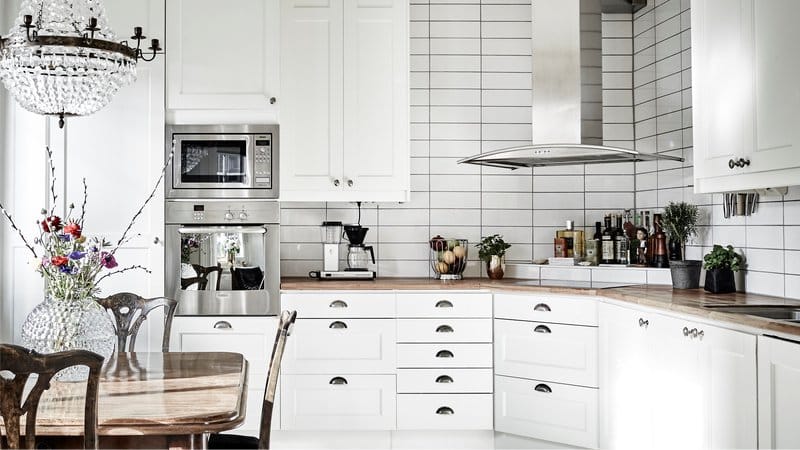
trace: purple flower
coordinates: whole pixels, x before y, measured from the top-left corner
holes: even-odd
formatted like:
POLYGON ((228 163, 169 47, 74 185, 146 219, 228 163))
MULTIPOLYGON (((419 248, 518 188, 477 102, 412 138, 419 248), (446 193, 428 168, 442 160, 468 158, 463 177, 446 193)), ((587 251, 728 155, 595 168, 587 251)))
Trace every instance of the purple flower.
POLYGON ((71 240, 71 235, 67 234, 60 234, 59 237, 62 241, 67 242, 71 240))
POLYGON ((89 248, 90 252, 95 253, 99 251, 99 248, 97 246, 93 246, 89 248))
POLYGON ((109 270, 118 266, 118 264, 114 256, 110 253, 106 252, 101 252, 101 265, 109 270))
POLYGON ((73 270, 72 267, 71 267, 67 265, 64 265, 59 268, 59 269, 61 273, 70 274, 72 274, 73 270))
POLYGON ((79 260, 85 257, 86 253, 85 252, 77 251, 73 251, 73 252, 69 254, 69 258, 73 260, 79 260))
POLYGON ((50 265, 51 263, 51 261, 49 257, 42 257, 42 266, 46 267, 50 265))

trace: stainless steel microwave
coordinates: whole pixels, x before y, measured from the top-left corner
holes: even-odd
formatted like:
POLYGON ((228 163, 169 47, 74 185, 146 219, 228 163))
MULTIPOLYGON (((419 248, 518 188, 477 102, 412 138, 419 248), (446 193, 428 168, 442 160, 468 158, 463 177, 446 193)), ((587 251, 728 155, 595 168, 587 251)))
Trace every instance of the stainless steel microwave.
POLYGON ((274 199, 279 197, 279 165, 278 125, 168 125, 166 129, 166 156, 174 151, 172 167, 166 174, 166 197, 170 199, 217 198, 251 198, 274 199))

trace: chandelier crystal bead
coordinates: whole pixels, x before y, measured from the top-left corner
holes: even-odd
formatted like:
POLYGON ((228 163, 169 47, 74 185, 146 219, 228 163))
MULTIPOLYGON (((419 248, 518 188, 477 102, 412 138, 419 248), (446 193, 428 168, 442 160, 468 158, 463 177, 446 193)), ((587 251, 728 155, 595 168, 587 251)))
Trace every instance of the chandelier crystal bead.
POLYGON ((100 0, 23 0, 18 19, 6 38, 0 39, 0 79, 22 108, 37 114, 59 116, 62 128, 64 117, 89 115, 105 107, 119 89, 135 81, 137 59, 151 60, 161 48, 157 39, 151 40, 152 57, 147 59, 140 48, 141 40, 145 38, 140 27, 136 27, 131 38, 137 42, 136 48, 129 47, 126 42, 119 42, 108 24, 104 8, 100 0))

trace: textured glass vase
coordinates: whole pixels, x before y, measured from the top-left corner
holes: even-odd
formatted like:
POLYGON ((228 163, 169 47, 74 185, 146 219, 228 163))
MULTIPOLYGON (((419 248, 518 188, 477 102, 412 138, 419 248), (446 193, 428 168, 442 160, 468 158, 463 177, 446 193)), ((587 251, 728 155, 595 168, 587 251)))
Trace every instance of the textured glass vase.
MULTIPOLYGON (((43 302, 37 305, 27 317, 22 327, 22 337, 24 345, 40 353, 52 353, 62 351, 79 349, 92 351, 108 359, 113 353, 116 340, 113 324, 108 314, 94 299, 70 300, 61 300, 48 298, 43 302)), ((79 381, 87 379, 89 370, 87 366, 75 366, 57 373, 56 379, 62 381, 79 381)))

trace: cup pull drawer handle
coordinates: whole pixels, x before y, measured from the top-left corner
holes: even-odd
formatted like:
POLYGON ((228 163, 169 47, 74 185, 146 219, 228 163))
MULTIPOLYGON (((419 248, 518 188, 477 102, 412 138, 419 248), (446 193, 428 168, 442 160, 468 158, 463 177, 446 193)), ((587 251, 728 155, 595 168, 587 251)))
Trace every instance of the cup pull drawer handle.
POLYGON ((444 406, 437 409, 436 412, 437 415, 451 415, 455 414, 453 409, 449 407, 444 406))
POLYGON ((535 386, 535 391, 545 393, 552 393, 552 389, 547 385, 542 383, 535 386))
POLYGON ((454 381, 452 377, 446 375, 442 375, 438 377, 435 379, 436 383, 453 383, 454 381))
POLYGON ((540 325, 535 327, 534 332, 539 333, 551 333, 551 332, 550 328, 544 325, 540 325))
POLYGON ((454 356, 453 352, 452 352, 448 350, 440 350, 440 351, 436 353, 436 357, 439 358, 453 358, 454 356))
POLYGON ((334 301, 330 303, 329 307, 334 308, 346 308, 349 306, 348 305, 345 301, 341 300, 334 300, 334 301))
POLYGON ((348 328, 346 324, 346 323, 339 321, 334 321, 336 322, 332 322, 329 326, 329 328, 334 329, 344 329, 348 328))
POLYGON ((534 307, 534 311, 550 312, 552 310, 551 309, 548 304, 540 303, 534 307))
POLYGON ((348 382, 345 378, 341 377, 333 377, 329 382, 329 384, 334 385, 346 385, 349 383, 348 382))
POLYGON ((439 300, 435 305, 436 308, 451 308, 453 307, 453 303, 447 300, 439 300))
POLYGON ((436 332, 439 333, 452 333, 454 330, 451 326, 447 325, 441 325, 436 328, 436 332))
POLYGON ((213 326, 213 328, 218 329, 232 329, 232 325, 229 322, 225 321, 217 321, 213 326))

